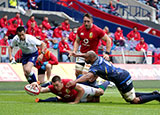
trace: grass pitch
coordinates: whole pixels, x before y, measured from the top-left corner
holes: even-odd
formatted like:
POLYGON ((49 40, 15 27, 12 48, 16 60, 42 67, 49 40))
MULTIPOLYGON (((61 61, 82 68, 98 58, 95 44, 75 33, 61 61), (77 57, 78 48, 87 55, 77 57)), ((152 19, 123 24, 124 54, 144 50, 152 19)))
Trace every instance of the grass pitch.
MULTIPOLYGON (((35 103, 35 101, 34 101, 37 97, 43 99, 54 96, 54 95, 50 93, 46 94, 41 94, 37 96, 31 96, 26 93, 23 89, 24 85, 28 83, 24 82, 0 82, 0 115, 160 115, 160 103, 157 101, 153 101, 145 104, 135 105, 129 104, 124 101, 116 88, 108 88, 103 96, 101 96, 101 102, 99 103, 82 103, 73 105, 65 103, 35 103)), ((151 92, 154 90, 158 90, 159 86, 158 85, 160 84, 159 81, 138 81, 134 83, 136 88, 136 91, 141 92, 151 92), (148 84, 152 84, 150 88, 148 84)))

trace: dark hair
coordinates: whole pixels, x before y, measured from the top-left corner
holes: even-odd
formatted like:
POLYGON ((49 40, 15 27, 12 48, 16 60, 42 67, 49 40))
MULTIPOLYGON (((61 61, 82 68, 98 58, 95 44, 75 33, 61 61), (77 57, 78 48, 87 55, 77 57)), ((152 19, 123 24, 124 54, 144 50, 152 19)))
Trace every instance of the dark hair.
POLYGON ((133 29, 135 28, 138 29, 138 27, 136 26, 134 26, 133 29))
POLYGON ((25 33, 25 28, 23 26, 19 26, 16 31, 16 32, 20 32, 24 31, 25 33))
POLYGON ((86 18, 92 19, 92 15, 91 15, 87 13, 85 13, 83 17, 88 17, 86 18))
POLYGON ((61 80, 60 76, 56 75, 52 78, 52 82, 56 83, 54 82, 58 81, 61 82, 61 80))
POLYGON ((6 14, 4 14, 3 17, 5 16, 9 16, 6 14))
POLYGON ((35 15, 31 15, 30 18, 33 17, 35 17, 35 15))
POLYGON ((16 12, 16 14, 20 14, 20 12, 16 12))
POLYGON ((68 21, 67 20, 69 21, 69 19, 65 19, 64 21, 68 21))

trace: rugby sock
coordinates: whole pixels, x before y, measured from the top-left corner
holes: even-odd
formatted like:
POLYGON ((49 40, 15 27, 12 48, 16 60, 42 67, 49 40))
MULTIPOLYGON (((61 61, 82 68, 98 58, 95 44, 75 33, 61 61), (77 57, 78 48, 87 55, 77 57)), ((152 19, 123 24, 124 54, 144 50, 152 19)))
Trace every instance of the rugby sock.
POLYGON ((109 81, 106 81, 100 85, 99 84, 99 88, 103 89, 105 91, 107 87, 110 83, 109 81))
POLYGON ((29 76, 32 80, 32 82, 37 82, 35 74, 32 72, 30 72, 29 76))
POLYGON ((42 100, 44 99, 39 99, 38 103, 39 102, 57 102, 58 100, 58 98, 56 97, 52 97, 47 99, 42 100))
POLYGON ((32 82, 33 82, 31 77, 28 77, 27 81, 28 81, 30 85, 32 82))
POLYGON ((142 93, 136 92, 135 95, 136 93, 136 97, 138 97, 144 95, 153 95, 153 93, 142 93))
POLYGON ((156 94, 154 95, 143 95, 138 98, 140 98, 140 102, 141 104, 144 103, 154 100, 156 100, 160 101, 160 95, 156 94))
POLYGON ((51 80, 50 82, 49 82, 42 84, 41 83, 41 87, 47 87, 47 86, 52 84, 51 80))

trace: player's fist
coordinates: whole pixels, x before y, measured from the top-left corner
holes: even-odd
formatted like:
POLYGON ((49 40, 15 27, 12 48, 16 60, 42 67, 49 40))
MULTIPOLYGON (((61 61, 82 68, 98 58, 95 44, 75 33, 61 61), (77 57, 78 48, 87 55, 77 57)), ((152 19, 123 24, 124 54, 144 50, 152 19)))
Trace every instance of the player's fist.
POLYGON ((104 54, 103 58, 108 61, 110 60, 109 55, 108 54, 104 54))

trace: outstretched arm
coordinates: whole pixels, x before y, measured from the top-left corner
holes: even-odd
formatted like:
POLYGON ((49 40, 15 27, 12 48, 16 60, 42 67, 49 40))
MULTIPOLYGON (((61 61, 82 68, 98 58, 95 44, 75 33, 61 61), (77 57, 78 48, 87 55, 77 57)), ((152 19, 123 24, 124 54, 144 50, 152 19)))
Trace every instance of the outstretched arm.
POLYGON ((66 87, 70 87, 76 85, 76 83, 79 83, 88 81, 88 80, 93 78, 94 76, 94 74, 90 72, 86 73, 88 74, 85 74, 81 77, 80 78, 73 81, 69 81, 66 85, 66 87))
POLYGON ((33 82, 31 85, 34 89, 34 87, 38 87, 40 89, 40 93, 45 93, 50 92, 50 89, 47 87, 41 87, 40 84, 39 86, 37 82, 33 82))

